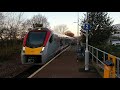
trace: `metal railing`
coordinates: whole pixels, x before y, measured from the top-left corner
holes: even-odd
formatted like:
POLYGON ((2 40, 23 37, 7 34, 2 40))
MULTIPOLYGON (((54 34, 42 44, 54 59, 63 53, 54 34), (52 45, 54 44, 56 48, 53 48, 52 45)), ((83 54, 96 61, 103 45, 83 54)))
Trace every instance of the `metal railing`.
POLYGON ((114 68, 113 66, 111 70, 112 70, 113 73, 114 71, 114 77, 116 78, 120 78, 120 58, 110 54, 106 52, 94 47, 90 45, 88 45, 89 53, 90 54, 89 57, 91 59, 92 63, 94 63, 98 68, 102 69, 101 72, 104 72, 102 74, 104 78, 105 69, 107 69, 105 67, 106 63, 105 65, 106 60, 112 60, 113 64, 114 62, 114 68))

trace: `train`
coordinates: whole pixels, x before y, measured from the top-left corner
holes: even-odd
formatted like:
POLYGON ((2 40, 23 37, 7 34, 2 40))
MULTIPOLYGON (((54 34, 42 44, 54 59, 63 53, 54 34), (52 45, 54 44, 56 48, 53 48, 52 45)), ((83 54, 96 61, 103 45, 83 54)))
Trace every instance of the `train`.
POLYGON ((64 35, 60 33, 58 33, 48 28, 43 28, 43 27, 41 28, 35 28, 28 32, 25 36, 23 42, 23 44, 21 52, 21 60, 22 64, 27 64, 42 65, 49 61, 52 58, 58 53, 64 49, 65 48, 69 46, 72 42, 74 38, 72 37, 70 37, 66 35, 64 35))

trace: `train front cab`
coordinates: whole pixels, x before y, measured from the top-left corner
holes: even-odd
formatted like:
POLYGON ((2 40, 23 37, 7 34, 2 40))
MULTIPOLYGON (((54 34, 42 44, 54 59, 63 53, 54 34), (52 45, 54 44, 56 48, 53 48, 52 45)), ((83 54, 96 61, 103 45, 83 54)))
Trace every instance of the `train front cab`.
POLYGON ((23 43, 23 47, 21 53, 21 58, 22 64, 38 64, 40 65, 45 64, 43 63, 46 61, 42 60, 46 58, 43 58, 43 53, 45 55, 46 54, 45 49, 46 49, 45 46, 47 42, 48 38, 50 34, 50 32, 45 31, 41 31, 38 30, 34 31, 30 31, 25 37, 23 43))

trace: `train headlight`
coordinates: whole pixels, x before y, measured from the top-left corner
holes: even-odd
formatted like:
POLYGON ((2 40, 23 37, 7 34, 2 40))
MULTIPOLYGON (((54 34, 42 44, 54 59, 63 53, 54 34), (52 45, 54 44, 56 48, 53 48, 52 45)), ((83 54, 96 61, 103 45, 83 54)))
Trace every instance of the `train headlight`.
POLYGON ((43 47, 42 50, 43 51, 45 47, 43 47))
POLYGON ((23 47, 23 52, 25 52, 25 47, 23 47))
POLYGON ((25 51, 25 47, 23 47, 24 52, 25 51))

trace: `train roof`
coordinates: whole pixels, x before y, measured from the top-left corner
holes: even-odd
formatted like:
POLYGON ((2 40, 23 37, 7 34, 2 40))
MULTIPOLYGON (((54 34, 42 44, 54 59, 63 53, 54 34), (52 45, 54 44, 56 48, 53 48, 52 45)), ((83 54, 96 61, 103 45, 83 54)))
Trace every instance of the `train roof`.
POLYGON ((34 31, 38 31, 43 30, 52 32, 51 31, 51 30, 47 28, 34 28, 30 30, 30 32, 34 31))
POLYGON ((46 28, 42 28, 44 27, 40 28, 33 28, 30 32, 35 31, 39 30, 37 31, 42 30, 49 31, 54 34, 59 36, 60 37, 64 37, 65 39, 65 37, 70 39, 74 39, 74 38, 66 35, 59 32, 57 32, 53 30, 46 28))
POLYGON ((53 31, 52 29, 52 32, 60 37, 65 37, 71 39, 73 39, 73 37, 68 36, 59 32, 53 31))

